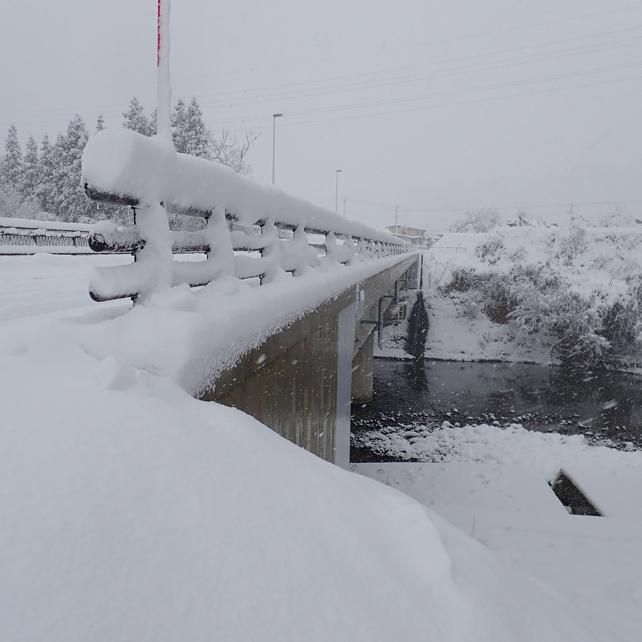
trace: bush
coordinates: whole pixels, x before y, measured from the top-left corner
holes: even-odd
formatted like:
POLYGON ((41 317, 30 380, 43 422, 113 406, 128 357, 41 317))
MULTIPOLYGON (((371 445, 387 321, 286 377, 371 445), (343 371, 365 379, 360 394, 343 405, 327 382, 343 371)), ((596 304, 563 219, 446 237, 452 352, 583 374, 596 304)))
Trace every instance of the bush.
POLYGON ((467 212, 464 218, 456 222, 451 226, 450 231, 455 232, 465 232, 486 233, 501 225, 502 219, 498 212, 492 209, 482 209, 467 212))
POLYGON ((504 244, 502 238, 499 236, 494 236, 484 241, 475 248, 475 255, 483 262, 485 262, 491 265, 495 265, 502 257, 504 253, 504 244))
POLYGON ((574 225, 570 230, 568 236, 562 237, 559 241, 559 245, 557 255, 566 265, 570 265, 577 257, 577 256, 585 251, 588 245, 585 229, 574 225))
POLYGON ((473 269, 467 269, 461 268, 453 271, 449 283, 442 288, 443 293, 447 294, 454 291, 459 292, 466 292, 479 287, 480 277, 473 269))
POLYGON ((599 334, 601 323, 599 311, 595 304, 594 298, 586 299, 577 294, 564 288, 559 290, 551 302, 551 306, 544 329, 546 333, 555 340, 552 349, 552 354, 558 357, 562 365, 590 369, 603 367, 610 345, 607 339, 599 334))
POLYGON ((486 302, 483 309, 490 320, 499 324, 506 324, 509 320, 512 313, 516 310, 518 301, 513 289, 510 275, 498 273, 490 273, 486 279, 482 288, 482 293, 486 302))
POLYGON ((600 333, 609 343, 609 350, 606 358, 605 365, 614 366, 621 366, 634 365, 639 359, 641 349, 640 340, 640 322, 638 302, 634 295, 627 300, 618 300, 613 304, 604 308, 600 333), (633 358, 634 364, 630 363, 633 358))

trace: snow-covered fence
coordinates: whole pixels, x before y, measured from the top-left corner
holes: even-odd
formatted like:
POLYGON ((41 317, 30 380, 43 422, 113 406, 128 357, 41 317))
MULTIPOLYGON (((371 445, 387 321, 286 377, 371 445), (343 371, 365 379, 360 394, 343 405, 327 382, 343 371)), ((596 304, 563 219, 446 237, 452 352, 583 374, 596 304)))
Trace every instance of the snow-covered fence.
POLYGON ((106 223, 97 226, 90 237, 90 246, 94 251, 132 252, 137 260, 129 265, 96 269, 90 285, 91 298, 99 301, 146 296, 161 288, 182 284, 200 286, 226 275, 243 279, 258 278, 263 283, 274 281, 287 273, 300 276, 308 269, 331 263, 348 264, 368 258, 376 258, 408 252, 412 247, 389 234, 352 221, 272 188, 262 186, 215 162, 176 153, 170 143, 158 137, 150 138, 128 130, 104 130, 90 139, 83 156, 83 184, 88 195, 96 200, 129 205, 135 212, 135 227, 125 228, 106 223), (199 217, 207 222, 199 231, 169 231, 167 212, 199 217), (172 253, 203 252, 207 258, 194 262, 177 262, 172 259, 172 253))
POLYGON ((26 219, 0 217, 0 253, 13 254, 31 254, 41 251, 48 251, 76 253, 89 252, 88 242, 91 225, 76 223, 67 223, 52 221, 42 221, 26 219))

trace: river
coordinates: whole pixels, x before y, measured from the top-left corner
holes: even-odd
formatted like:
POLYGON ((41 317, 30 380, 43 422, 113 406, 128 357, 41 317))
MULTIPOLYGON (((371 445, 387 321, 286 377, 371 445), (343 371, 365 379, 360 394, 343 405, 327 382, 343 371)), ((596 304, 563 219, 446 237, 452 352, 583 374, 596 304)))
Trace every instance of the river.
MULTIPOLYGON (((386 359, 374 359, 374 397, 371 403, 352 407, 352 433, 394 427, 407 427, 415 425, 439 427, 445 420, 454 425, 477 424, 505 425, 517 422, 530 430, 585 435, 590 442, 603 444, 618 448, 642 448, 642 376, 617 372, 568 372, 561 368, 528 364, 433 361, 427 360, 417 362, 386 359)), ((352 448, 352 461, 372 461, 372 455, 360 448, 352 448)))

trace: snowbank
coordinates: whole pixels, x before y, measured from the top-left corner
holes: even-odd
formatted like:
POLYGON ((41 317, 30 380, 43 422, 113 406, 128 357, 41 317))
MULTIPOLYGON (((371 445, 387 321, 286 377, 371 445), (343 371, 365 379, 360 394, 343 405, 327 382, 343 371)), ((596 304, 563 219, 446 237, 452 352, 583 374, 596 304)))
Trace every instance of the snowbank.
MULTIPOLYGON (((576 613, 556 595, 527 579, 410 498, 327 464, 290 444, 255 421, 232 409, 195 401, 166 378, 122 365, 113 356, 98 360, 73 343, 62 341, 55 326, 47 350, 23 343, 1 358, 3 412, 0 421, 0 542, 0 627, 3 639, 19 642, 47 639, 52 642, 135 640, 139 642, 283 641, 436 641, 523 642, 605 640, 587 614, 576 613)), ((93 323, 85 316, 74 323, 93 323)))
MULTIPOLYGON (((134 640, 138 642, 358 641, 515 642, 615 640, 615 635, 604 635, 590 614, 576 611, 556 594, 536 584, 406 496, 336 468, 300 450, 238 411, 194 400, 177 385, 194 355, 220 359, 247 344, 252 309, 266 308, 261 332, 297 313, 346 278, 347 269, 309 273, 287 285, 288 298, 278 282, 239 296, 238 283, 221 283, 199 291, 177 288, 131 311, 126 304, 97 305, 81 312, 5 320, 0 338, 0 633, 10 642, 54 642, 134 640)), ((49 275, 81 258, 34 257, 23 261, 49 275)), ((354 266, 361 276, 383 264, 379 261, 354 266)), ((100 261, 118 263, 123 257, 98 257, 100 261)))

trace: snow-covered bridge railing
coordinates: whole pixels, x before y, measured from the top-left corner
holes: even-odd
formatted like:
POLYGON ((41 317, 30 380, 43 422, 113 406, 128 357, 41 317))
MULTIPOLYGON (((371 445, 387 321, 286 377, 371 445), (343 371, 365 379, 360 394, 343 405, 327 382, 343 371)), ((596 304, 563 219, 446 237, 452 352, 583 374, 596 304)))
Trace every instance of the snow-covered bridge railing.
POLYGON ((331 263, 347 264, 365 259, 406 253, 412 247, 388 234, 349 220, 272 188, 262 186, 214 162, 176 153, 170 143, 158 137, 149 138, 128 130, 104 130, 90 139, 83 156, 83 185, 92 199, 127 205, 135 210, 135 226, 126 228, 105 224, 96 227, 88 242, 94 251, 131 252, 137 257, 133 264, 96 269, 90 287, 91 298, 100 301, 131 297, 135 299, 172 285, 202 286, 225 275, 270 282, 289 272, 297 278, 308 269, 331 263), (203 228, 193 231, 170 231, 167 212, 201 218, 203 228), (191 262, 173 261, 172 253, 203 252, 206 259, 191 262))
POLYGON ((44 221, 16 218, 8 218, 0 217, 0 254, 31 254, 41 251, 50 251, 74 253, 89 252, 88 241, 91 225, 76 223, 66 223, 54 221, 44 221))

